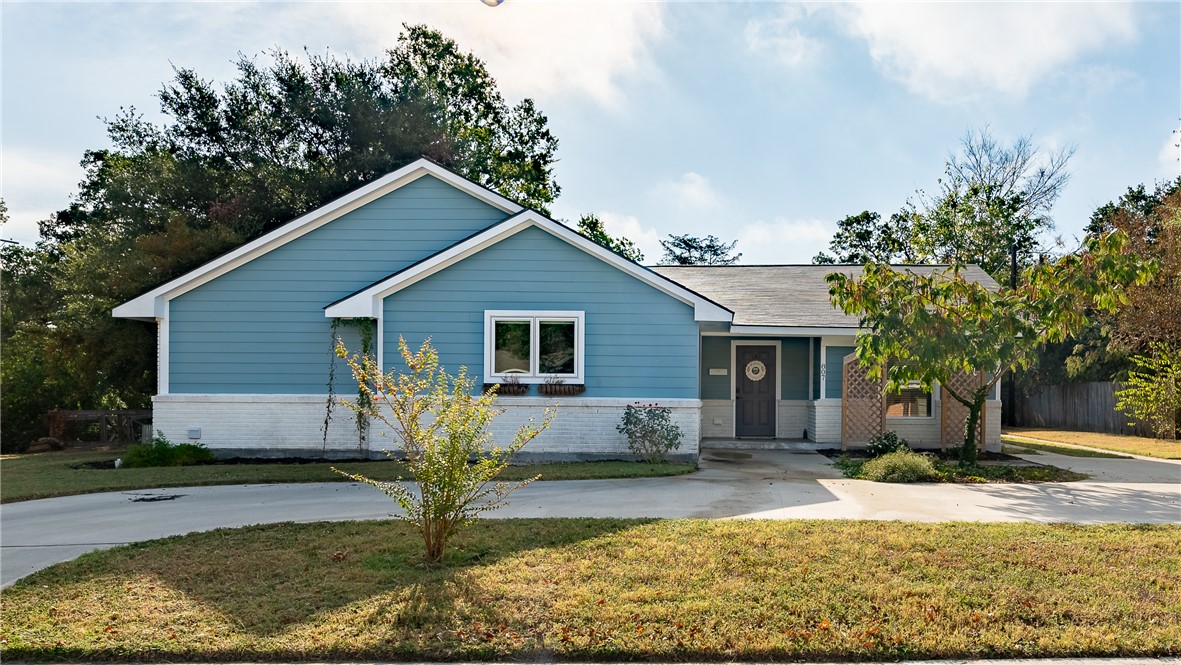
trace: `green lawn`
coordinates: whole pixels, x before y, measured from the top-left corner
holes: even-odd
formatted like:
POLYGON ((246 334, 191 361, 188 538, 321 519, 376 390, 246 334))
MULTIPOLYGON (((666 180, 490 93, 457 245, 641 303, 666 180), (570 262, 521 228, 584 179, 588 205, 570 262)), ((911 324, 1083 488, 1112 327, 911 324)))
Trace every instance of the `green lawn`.
MULTIPOLYGON (((406 475, 402 464, 390 461, 315 463, 306 464, 206 465, 188 467, 99 469, 75 468, 79 464, 116 458, 118 453, 51 452, 33 454, 0 456, 0 503, 95 492, 179 486, 295 482, 350 482, 330 470, 332 466, 382 480, 393 480, 406 475)), ((521 479, 541 474, 543 480, 571 480, 679 475, 693 471, 697 467, 687 463, 650 464, 634 462, 579 462, 512 466, 503 475, 503 479, 521 479)))
POLYGON ((1006 428, 1001 439, 1015 443, 1022 444, 1032 439, 1034 443, 1060 443, 1081 446, 1122 453, 1167 459, 1181 459, 1181 441, 1158 439, 1135 436, 1047 429, 1021 428, 1006 428))
POLYGON ((399 522, 287 524, 208 532, 97 552, 33 575, 4 591, 3 660, 143 661, 570 660, 896 660, 900 659, 1181 655, 1181 527, 812 521, 556 520, 487 520, 456 537, 445 567, 423 566, 419 543, 409 526, 399 522))

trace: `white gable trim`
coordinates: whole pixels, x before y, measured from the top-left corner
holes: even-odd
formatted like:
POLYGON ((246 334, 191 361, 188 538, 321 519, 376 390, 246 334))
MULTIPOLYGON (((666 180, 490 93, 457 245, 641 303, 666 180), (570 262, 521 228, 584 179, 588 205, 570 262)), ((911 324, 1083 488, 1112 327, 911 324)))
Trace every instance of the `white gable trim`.
POLYGON ((551 234, 615 267, 674 298, 694 307, 696 321, 710 321, 731 322, 733 315, 730 311, 664 277, 642 267, 597 244, 571 229, 532 210, 526 210, 517 215, 396 274, 325 308, 326 317, 381 319, 384 298, 526 229, 536 227, 551 234))
POLYGON ((282 226, 184 275, 116 307, 112 311, 113 316, 119 318, 154 319, 167 317, 166 302, 242 265, 426 175, 431 175, 508 214, 515 214, 524 209, 520 205, 488 189, 474 183, 428 160, 420 159, 369 184, 345 195, 282 226))

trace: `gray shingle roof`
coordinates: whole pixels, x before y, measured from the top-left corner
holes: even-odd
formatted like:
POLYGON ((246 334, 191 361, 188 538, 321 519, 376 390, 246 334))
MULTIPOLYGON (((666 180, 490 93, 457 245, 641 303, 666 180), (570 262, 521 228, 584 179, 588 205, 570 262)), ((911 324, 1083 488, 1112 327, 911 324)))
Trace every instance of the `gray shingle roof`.
MULTIPOLYGON (((839 265, 781 265, 777 266, 655 266, 650 269, 663 276, 718 303, 734 312, 733 326, 768 326, 854 328, 858 326, 858 317, 843 314, 830 303, 825 276, 836 271, 859 276, 863 266, 839 265)), ((965 269, 964 276, 994 289, 999 288, 996 282, 980 268, 973 265, 965 269)), ((947 266, 894 266, 919 271, 935 270, 947 266)))

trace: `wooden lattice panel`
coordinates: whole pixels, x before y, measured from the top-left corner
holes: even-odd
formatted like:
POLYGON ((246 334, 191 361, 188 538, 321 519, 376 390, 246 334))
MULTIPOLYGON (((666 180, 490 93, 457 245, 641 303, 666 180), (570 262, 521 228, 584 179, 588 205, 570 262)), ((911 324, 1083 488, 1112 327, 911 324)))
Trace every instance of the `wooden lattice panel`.
MULTIPOLYGON (((964 444, 965 432, 969 409, 958 401, 947 392, 946 386, 941 386, 941 444, 944 449, 964 444)), ((984 383, 987 377, 981 372, 974 373, 960 373, 952 377, 950 382, 952 389, 962 396, 967 396, 984 383)), ((983 450, 985 445, 985 428, 987 405, 981 413, 977 427, 976 438, 978 449, 983 450)))
POLYGON ((860 365, 855 354, 849 354, 844 358, 843 365, 842 400, 842 450, 850 444, 867 444, 871 437, 884 431, 884 416, 885 410, 882 380, 871 380, 868 376, 868 370, 860 365))

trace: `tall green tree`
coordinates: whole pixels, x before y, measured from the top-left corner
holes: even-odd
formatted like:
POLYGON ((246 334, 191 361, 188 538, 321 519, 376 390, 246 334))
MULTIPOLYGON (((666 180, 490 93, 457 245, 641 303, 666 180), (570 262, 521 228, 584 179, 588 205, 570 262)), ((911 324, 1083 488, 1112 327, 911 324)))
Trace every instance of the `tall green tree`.
POLYGON ((580 233, 601 245, 608 248, 622 256, 638 263, 644 261, 644 255, 632 240, 622 236, 614 237, 608 234, 601 220, 591 212, 580 217, 577 223, 577 228, 580 233))
POLYGON ((837 222, 837 229, 829 247, 837 256, 832 256, 821 252, 812 261, 817 264, 847 264, 862 265, 868 263, 917 263, 921 257, 913 236, 916 226, 912 210, 902 210, 884 221, 878 212, 866 211, 845 217, 837 222))
POLYGON ((819 253, 814 263, 975 263, 999 280, 1007 282, 1011 251, 1016 250, 1019 265, 1030 266, 1045 249, 1044 238, 1053 228, 1051 209, 1069 180, 1068 164, 1074 148, 1047 150, 1033 143, 1031 137, 1021 137, 1010 144, 1001 144, 986 127, 966 132, 957 151, 950 154, 935 195, 920 191, 898 212, 885 219, 870 210, 841 220, 828 249, 833 254, 819 253))
POLYGON ((868 264, 859 278, 837 272, 827 276, 833 303, 846 313, 858 316, 866 332, 857 337, 857 357, 877 377, 885 376, 887 390, 897 391, 914 380, 930 391, 937 384, 970 410, 959 464, 968 469, 977 461, 976 429, 986 399, 1005 372, 1030 365, 1042 345, 1062 340, 1085 328, 1093 311, 1113 312, 1126 301, 1125 288, 1147 283, 1156 266, 1127 251, 1128 237, 1119 231, 1088 239, 1081 251, 1054 262, 1028 267, 1017 289, 1001 288, 997 291, 965 277, 961 265, 931 272, 896 270, 885 264, 868 264), (961 372, 984 372, 987 379, 972 391, 956 390, 950 379, 961 372))
POLYGON ((667 265, 734 265, 743 254, 733 252, 737 241, 726 243, 711 235, 700 237, 685 235, 669 234, 668 240, 660 240, 664 253, 661 263, 667 265))
POLYGON ((1036 366, 1023 376, 1023 381, 1031 386, 1069 382, 1121 380, 1133 367, 1130 359, 1137 354, 1151 354, 1151 347, 1181 349, 1181 177, 1149 189, 1143 184, 1131 187, 1118 199, 1098 207, 1092 215, 1086 231, 1092 236, 1119 229, 1129 237, 1129 250, 1141 256, 1143 260, 1159 262, 1160 268, 1149 283, 1127 289, 1128 302, 1112 314, 1094 316, 1089 326, 1079 334, 1059 344, 1050 344, 1042 353, 1036 366))
POLYGON ((4 445, 10 445, 8 423, 35 420, 45 405, 93 408, 105 404, 145 407, 155 389, 154 331, 142 323, 111 318, 110 308, 419 157, 427 157, 528 206, 544 211, 560 192, 552 174, 558 145, 545 117, 529 99, 509 106, 482 62, 439 33, 423 26, 407 26, 382 59, 356 60, 325 55, 296 56, 277 49, 257 58, 239 57, 236 78, 220 86, 183 67, 158 92, 164 121, 153 123, 129 108, 106 122, 112 148, 84 153, 85 176, 71 205, 41 224, 41 241, 28 257, 7 249, 6 262, 22 266, 6 284, 6 313, 24 337, 11 345, 5 330, 4 370, 41 365, 54 375, 41 381, 43 399, 28 408, 4 401, 4 445), (45 297, 34 295, 44 285, 45 297))

